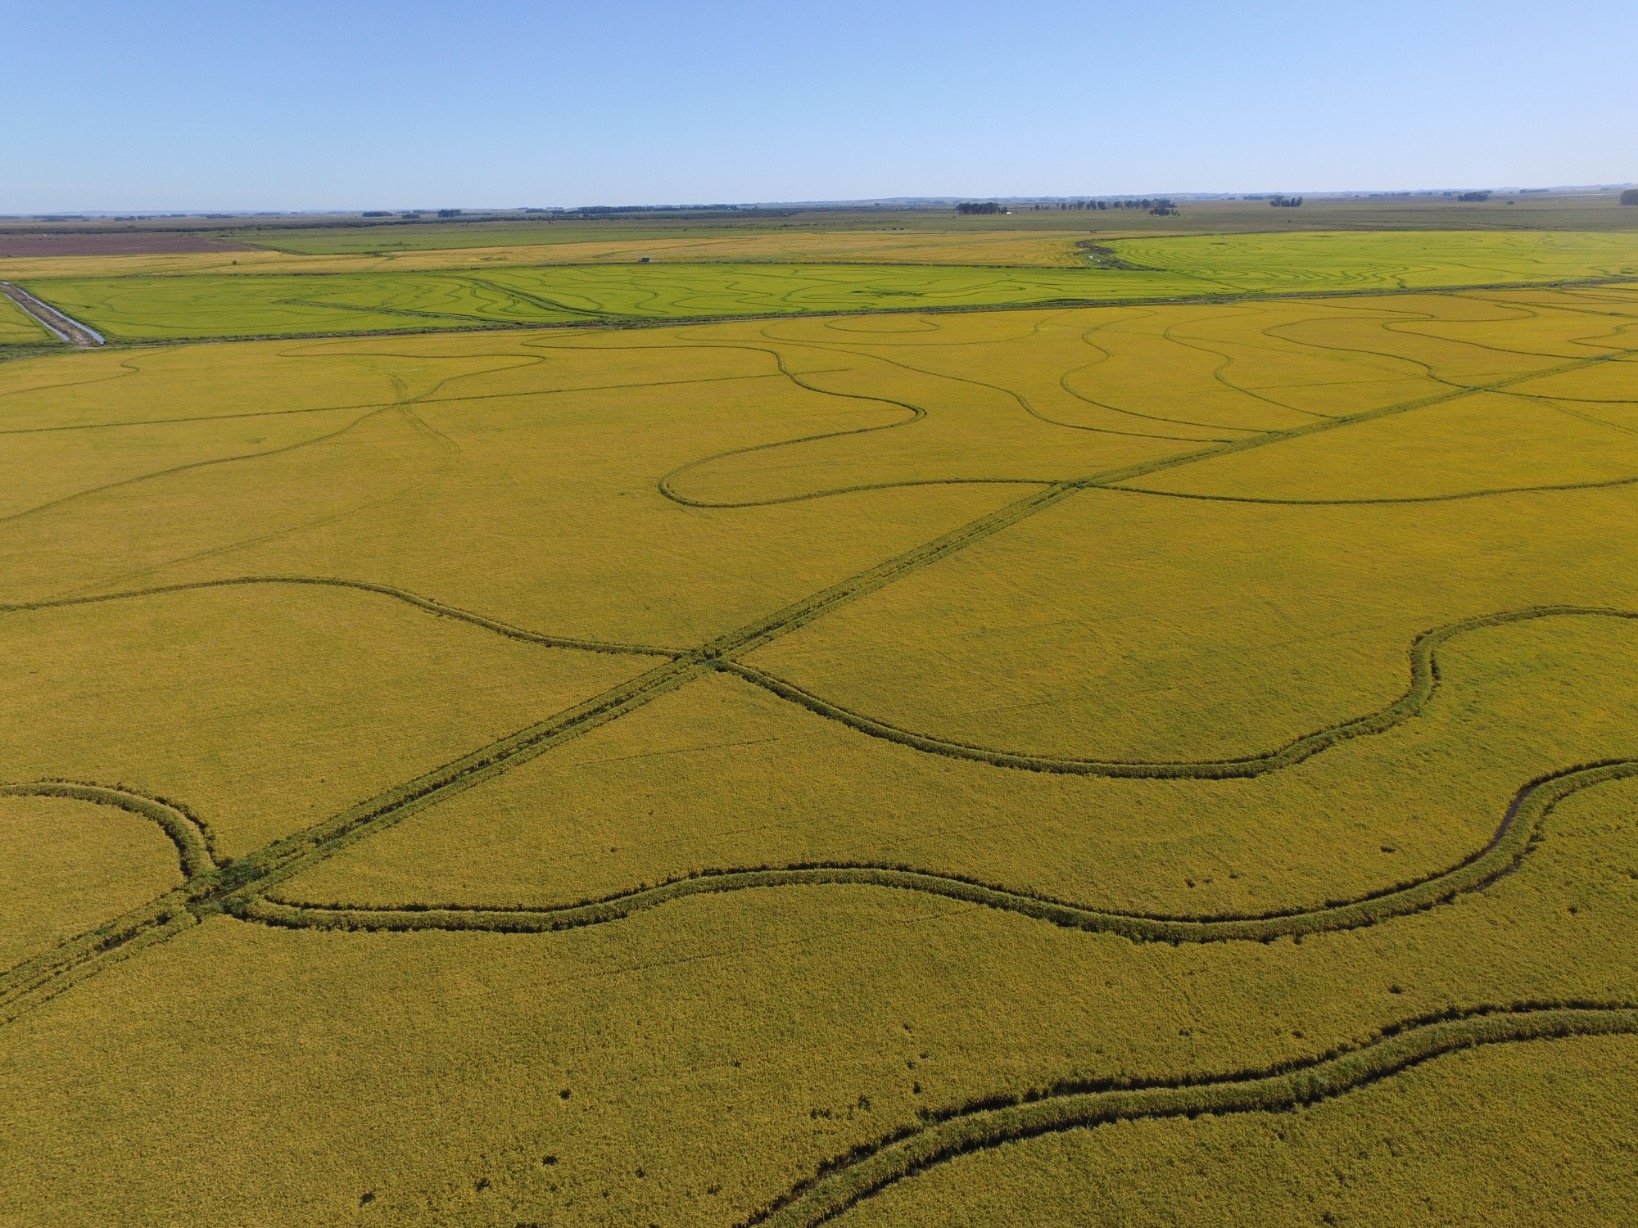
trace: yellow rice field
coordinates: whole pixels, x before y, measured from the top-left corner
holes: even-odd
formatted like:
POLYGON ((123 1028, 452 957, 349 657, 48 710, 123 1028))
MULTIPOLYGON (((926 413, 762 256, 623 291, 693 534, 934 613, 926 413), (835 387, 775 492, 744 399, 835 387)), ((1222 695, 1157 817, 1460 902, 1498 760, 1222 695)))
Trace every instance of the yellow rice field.
MULTIPOLYGON (((1616 283, 1100 307, 113 348, 0 363, 0 639, 9 667, 0 718, 0 1221, 15 1223, 813 1225, 1618 1222, 1638 1190, 1629 1086, 1638 1054, 1638 834, 1638 295, 1616 283)), ((1208 274, 1248 277, 1266 255, 1246 248, 1208 274)))

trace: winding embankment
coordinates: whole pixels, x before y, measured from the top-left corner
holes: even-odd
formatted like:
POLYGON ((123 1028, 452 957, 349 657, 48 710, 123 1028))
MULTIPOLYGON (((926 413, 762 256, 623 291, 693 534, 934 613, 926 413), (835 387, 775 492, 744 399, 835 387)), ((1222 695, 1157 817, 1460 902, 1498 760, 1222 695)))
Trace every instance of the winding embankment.
POLYGON ((185 807, 169 800, 137 792, 127 787, 66 780, 50 779, 30 782, 0 783, 0 797, 38 797, 67 799, 116 808, 156 824, 176 848, 180 871, 186 880, 216 868, 209 833, 199 819, 185 807))
POLYGON ((0 1026, 11 1021, 24 1011, 53 997, 98 970, 107 954, 129 955, 194 925, 198 919, 186 906, 199 884, 211 882, 220 871, 213 853, 209 830, 193 813, 179 803, 121 786, 64 780, 45 780, 0 784, 0 796, 64 798, 117 808, 156 824, 176 848, 183 885, 138 908, 65 941, 50 950, 0 972, 0 1026))
POLYGON ((983 746, 910 730, 829 701, 783 678, 733 660, 720 660, 716 666, 781 698, 868 735, 930 753, 1002 767, 1051 773, 1114 778, 1176 779, 1245 779, 1289 767, 1351 738, 1384 732, 1422 712, 1439 687, 1438 649, 1456 637, 1490 627, 1559 617, 1590 617, 1638 621, 1638 612, 1604 607, 1535 606, 1456 621, 1419 634, 1410 645, 1410 684, 1399 698, 1373 712, 1299 735, 1280 747, 1228 758, 1192 760, 1146 760, 1044 755, 983 746))
POLYGON ((854 885, 908 890, 998 909, 1072 929, 1112 934, 1137 942, 1273 941, 1280 938, 1362 927, 1429 909, 1490 885, 1525 861, 1548 814, 1563 800, 1582 789, 1638 775, 1638 759, 1607 759, 1560 770, 1531 780, 1515 794, 1487 844, 1451 867, 1354 897, 1329 900, 1313 906, 1261 913, 1173 915, 1110 910, 963 877, 904 866, 830 863, 704 871, 653 885, 553 907, 430 905, 379 907, 295 903, 254 892, 233 901, 229 909, 240 918, 282 927, 386 931, 455 930, 517 933, 551 932, 615 921, 690 896, 791 886, 854 885))
MULTIPOLYGON (((0 612, 46 609, 253 585, 319 586, 358 590, 509 638, 552 648, 660 656, 665 662, 606 693, 359 805, 317 831, 286 839, 218 873, 196 820, 169 803, 92 785, 50 784, 59 794, 123 806, 158 822, 178 845, 189 888, 181 910, 198 915, 214 910, 281 927, 374 930, 466 930, 536 934, 605 923, 690 896, 786 886, 865 885, 910 890, 990 907, 1071 928, 1149 942, 1259 941, 1357 927, 1424 910, 1487 886, 1523 862, 1543 821, 1560 801, 1581 789, 1638 774, 1638 759, 1607 758, 1540 775, 1519 788, 1486 845, 1452 866, 1349 898, 1269 912, 1184 915, 1120 911, 901 863, 824 862, 715 868, 591 898, 544 907, 418 903, 379 907, 270 898, 269 890, 319 858, 450 793, 471 785, 710 671, 726 672, 863 732, 916 749, 1011 768, 1092 776, 1210 780, 1250 777, 1288 768, 1349 739, 1384 732, 1422 713, 1440 688, 1439 649, 1453 639, 1494 627, 1550 618, 1638 619, 1638 611, 1596 607, 1542 606, 1459 620, 1420 634, 1409 647, 1409 685, 1399 698, 1369 713, 1300 735, 1279 748, 1225 759, 1158 761, 1053 758, 975 747, 916 734, 830 704, 732 659, 733 655, 765 640, 773 629, 761 622, 694 652, 547 636, 386 585, 319 577, 271 576, 237 578, 0 606, 0 612)), ((778 621, 799 624, 814 614, 812 598, 778 621)), ((0 793, 44 786, 0 786, 0 793)))
POLYGON ((531 631, 482 614, 473 613, 408 590, 370 581, 302 575, 270 575, 229 577, 163 585, 105 593, 79 595, 26 602, 0 603, 0 614, 47 610, 219 589, 267 586, 297 586, 350 590, 389 598, 431 615, 461 622, 509 639, 538 646, 600 653, 678 658, 687 654, 682 650, 653 646, 559 636, 531 631))
POLYGON ((739 1227, 807 1228, 828 1222, 895 1183, 966 1154, 1030 1138, 1118 1122, 1290 1110, 1319 1104, 1450 1054, 1482 1046, 1577 1037, 1638 1034, 1638 1006, 1629 1003, 1545 1002, 1471 1008, 1404 1021, 1359 1044, 1340 1047, 1316 1056, 1268 1067, 1162 1081, 1119 1083, 1067 1082, 1019 1096, 1002 1095, 975 1101, 839 1155, 741 1222, 739 1227))

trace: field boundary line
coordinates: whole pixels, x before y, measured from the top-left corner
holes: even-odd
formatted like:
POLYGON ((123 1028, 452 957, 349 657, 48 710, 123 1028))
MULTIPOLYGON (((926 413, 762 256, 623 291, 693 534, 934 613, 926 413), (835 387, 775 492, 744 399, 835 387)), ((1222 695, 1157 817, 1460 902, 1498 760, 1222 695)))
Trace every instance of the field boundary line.
POLYGON ((208 872, 216 867, 212 836, 200 819, 182 804, 137 791, 124 785, 109 785, 66 779, 51 778, 36 781, 0 783, 0 797, 68 799, 118 809, 157 825, 176 850, 181 874, 187 879, 208 872))
POLYGON ((1346 498, 1285 498, 1161 490, 1136 486, 1110 485, 1102 488, 1112 491, 1153 497, 1270 506, 1317 507, 1384 506, 1453 502, 1520 494, 1569 492, 1617 488, 1638 483, 1638 474, 1607 479, 1478 489, 1418 496, 1393 496, 1346 498))
MULTIPOLYGON (((1266 431, 1231 440, 1179 440, 1206 445, 1096 474, 1054 482, 1053 486, 1070 486, 1078 489, 1117 488, 1118 484, 1200 461, 1228 455, 1478 395, 1505 390, 1515 384, 1558 375, 1609 362, 1626 361, 1635 351, 1622 349, 1569 359, 1547 368, 1506 375, 1488 383, 1449 385, 1443 390, 1422 397, 1334 417, 1328 417, 1286 428, 1266 431)), ((775 449, 835 435, 857 434, 909 425, 924 416, 927 411, 909 405, 916 417, 901 422, 754 445, 703 458, 679 467, 661 478, 661 494, 680 502, 684 500, 663 486, 671 477, 697 465, 743 453, 775 449)), ((806 493, 797 497, 783 497, 781 503, 855 492, 849 489, 806 493)), ((756 502, 739 505, 693 502, 692 506, 729 508, 759 506, 756 502)), ((963 383, 962 377, 949 377, 963 383)))
POLYGON ((300 575, 235 576, 96 594, 86 594, 24 602, 0 603, 0 614, 48 610, 215 589, 262 586, 298 586, 351 590, 387 597, 438 617, 462 622, 514 640, 545 647, 601 653, 681 658, 687 650, 560 636, 531 631, 482 614, 474 613, 401 588, 372 581, 300 575))
POLYGON ((218 870, 210 830, 184 805, 124 786, 62 779, 0 783, 0 797, 68 799, 118 809, 157 825, 176 850, 183 886, 166 892, 156 900, 59 943, 55 947, 0 972, 0 1025, 7 1024, 24 1012, 63 991, 76 980, 106 964, 190 927, 195 920, 186 907, 188 885, 209 877, 218 870))
POLYGON ((242 909, 250 895, 299 871, 307 865, 451 795, 498 774, 690 680, 704 668, 695 659, 685 658, 665 663, 550 718, 513 733, 358 804, 318 824, 194 876, 159 901, 127 913, 61 945, 56 951, 0 976, 0 1024, 8 1023, 77 981, 151 943, 164 940, 208 916, 242 909))

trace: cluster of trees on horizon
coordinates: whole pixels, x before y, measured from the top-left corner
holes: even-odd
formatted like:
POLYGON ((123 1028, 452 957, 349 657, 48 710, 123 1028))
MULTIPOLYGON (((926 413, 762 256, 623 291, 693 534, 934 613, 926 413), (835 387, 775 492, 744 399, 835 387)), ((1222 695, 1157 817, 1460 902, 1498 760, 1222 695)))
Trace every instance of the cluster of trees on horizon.
POLYGON ((1059 210, 1088 211, 1104 211, 1110 209, 1138 209, 1152 211, 1158 208, 1176 209, 1175 202, 1165 198, 1124 198, 1115 200, 1091 199, 1062 201, 1055 204, 1039 203, 1031 207, 1035 211, 1050 210, 1054 208, 1059 210))
MULTIPOLYGON (((1105 211, 1111 209, 1141 209, 1158 216, 1174 216, 1181 213, 1176 203, 1166 198, 1133 198, 1107 199, 1087 198, 1035 203, 1029 206, 1031 211, 1105 211)), ((1251 194, 1240 198, 1249 201, 1267 200, 1270 206, 1280 208, 1298 208, 1305 203, 1302 195, 1287 196, 1281 195, 1266 196, 1251 194)), ((997 201, 983 202, 960 202, 956 210, 963 214, 997 214, 1009 211, 997 201)), ((1481 203, 1491 200, 1494 194, 1492 190, 1474 190, 1457 193, 1448 191, 1442 194, 1463 203, 1481 203)), ((1638 206, 1638 188, 1624 190, 1618 199, 1622 205, 1638 206)), ((1412 196, 1411 192, 1372 193, 1372 196, 1412 196)), ((1525 191, 1546 191, 1546 189, 1525 189, 1525 191)))
MULTIPOLYGON (((1139 209, 1158 216, 1174 216, 1180 213, 1177 203, 1168 198, 1125 198, 1116 200, 1084 199, 1061 201, 1054 203, 1036 203, 1030 206, 1031 211, 1105 211, 1109 209, 1139 209)), ((974 202, 967 201, 956 204, 957 214, 970 215, 1002 214, 1010 210, 996 201, 974 202)))

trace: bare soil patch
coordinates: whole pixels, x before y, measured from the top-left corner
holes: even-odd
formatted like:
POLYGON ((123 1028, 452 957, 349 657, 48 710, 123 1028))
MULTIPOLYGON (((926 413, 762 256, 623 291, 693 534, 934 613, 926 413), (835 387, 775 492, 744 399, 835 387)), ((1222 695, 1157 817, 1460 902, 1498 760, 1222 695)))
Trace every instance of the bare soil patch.
POLYGON ((164 232, 152 233, 56 233, 0 231, 0 258, 55 256, 85 256, 139 254, 178 254, 220 251, 253 250, 248 245, 196 234, 164 232))

